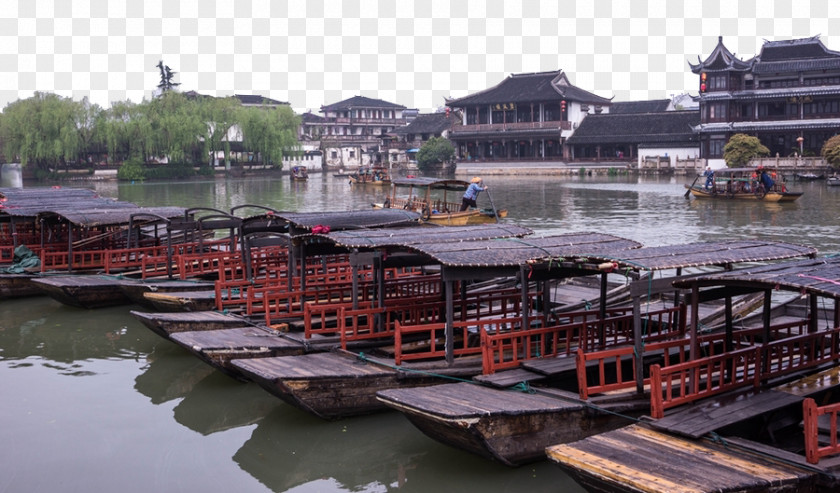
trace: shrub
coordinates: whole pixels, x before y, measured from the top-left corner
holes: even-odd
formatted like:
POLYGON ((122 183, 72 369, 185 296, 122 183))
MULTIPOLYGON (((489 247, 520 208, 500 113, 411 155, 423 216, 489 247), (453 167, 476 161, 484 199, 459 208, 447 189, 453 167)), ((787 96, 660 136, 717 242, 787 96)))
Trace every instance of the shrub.
POLYGON ((136 158, 131 158, 123 163, 119 168, 117 172, 117 177, 119 180, 132 181, 143 181, 146 177, 145 169, 142 162, 136 158))

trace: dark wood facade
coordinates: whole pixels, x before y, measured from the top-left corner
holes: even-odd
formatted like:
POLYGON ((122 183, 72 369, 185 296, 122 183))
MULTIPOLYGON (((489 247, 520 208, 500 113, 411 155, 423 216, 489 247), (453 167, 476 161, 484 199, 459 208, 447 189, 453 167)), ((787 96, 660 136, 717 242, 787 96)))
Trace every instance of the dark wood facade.
POLYGON ((825 141, 837 133, 840 123, 840 52, 827 49, 817 35, 810 38, 765 42, 759 54, 748 60, 737 59, 724 45, 721 36, 713 52, 704 60, 691 65, 692 72, 697 74, 700 99, 701 122, 698 127, 701 144, 701 158, 722 159, 724 145, 733 134, 740 133, 756 136, 771 152, 771 156, 818 155, 825 141))
POLYGON ((447 101, 446 105, 456 111, 461 118, 461 124, 453 127, 448 138, 455 144, 458 160, 501 161, 508 162, 563 159, 570 157, 565 142, 583 118, 590 112, 596 114, 607 111, 612 101, 579 88, 571 84, 563 70, 550 72, 514 74, 493 87, 466 97, 447 101))

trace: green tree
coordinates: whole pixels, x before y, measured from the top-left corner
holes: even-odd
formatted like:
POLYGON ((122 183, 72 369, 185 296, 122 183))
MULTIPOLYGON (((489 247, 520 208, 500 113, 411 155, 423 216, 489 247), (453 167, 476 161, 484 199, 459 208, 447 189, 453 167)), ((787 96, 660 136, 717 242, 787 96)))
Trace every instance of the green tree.
POLYGON ((139 105, 127 100, 123 102, 113 102, 110 108, 104 112, 101 123, 103 139, 111 161, 121 164, 133 156, 141 162, 145 161, 148 133, 149 135, 149 123, 144 110, 144 105, 139 105))
POLYGON ((282 156, 299 152, 299 146, 297 134, 300 124, 300 117, 294 114, 290 107, 284 105, 277 107, 242 107, 239 113, 239 120, 243 136, 243 145, 247 150, 258 154, 258 160, 268 165, 282 167, 282 156))
POLYGON ((417 154, 417 158, 418 166, 422 172, 426 172, 431 171, 441 164, 451 161, 455 154, 455 150, 450 141, 442 137, 433 137, 424 143, 417 154))
POLYGON ((756 137, 743 134, 736 134, 731 137, 724 147, 724 159, 728 167, 742 167, 747 165, 752 158, 767 156, 771 153, 768 148, 761 144, 760 140, 756 137))
POLYGON ((147 125, 140 125, 140 131, 145 132, 146 154, 153 157, 166 157, 171 162, 205 162, 208 127, 199 110, 199 104, 196 100, 190 99, 179 93, 172 91, 168 91, 147 103, 143 107, 147 125))
POLYGON ((10 159, 19 159, 23 166, 33 166, 39 171, 45 173, 56 170, 61 166, 65 166, 68 160, 76 160, 82 152, 84 141, 79 126, 84 118, 85 111, 82 105, 69 99, 50 93, 36 92, 33 97, 8 104, 4 110, 0 124, 5 154, 10 159))
POLYGON ((823 146, 821 152, 822 157, 834 168, 840 168, 840 135, 835 135, 826 141, 823 146))
POLYGON ((180 85, 180 83, 174 83, 172 80, 174 76, 177 72, 171 70, 169 66, 164 64, 161 59, 157 65, 156 65, 160 72, 160 81, 157 87, 163 93, 170 91, 176 87, 180 85))
POLYGON ((233 97, 225 98, 204 98, 199 101, 199 113, 207 126, 207 150, 210 155, 211 166, 217 151, 224 150, 225 169, 230 170, 230 144, 229 140, 231 129, 238 125, 241 114, 241 104, 240 99, 233 97))

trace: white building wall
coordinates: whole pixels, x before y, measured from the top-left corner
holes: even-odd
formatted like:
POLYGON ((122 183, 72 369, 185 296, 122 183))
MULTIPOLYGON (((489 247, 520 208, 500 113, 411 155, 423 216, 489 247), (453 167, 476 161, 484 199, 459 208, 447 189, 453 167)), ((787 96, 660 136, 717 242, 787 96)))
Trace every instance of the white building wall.
POLYGON ((700 150, 699 145, 695 146, 673 147, 644 147, 640 145, 638 148, 638 166, 641 170, 644 161, 646 157, 669 157, 671 169, 675 167, 676 161, 678 159, 698 158, 700 155, 700 150))

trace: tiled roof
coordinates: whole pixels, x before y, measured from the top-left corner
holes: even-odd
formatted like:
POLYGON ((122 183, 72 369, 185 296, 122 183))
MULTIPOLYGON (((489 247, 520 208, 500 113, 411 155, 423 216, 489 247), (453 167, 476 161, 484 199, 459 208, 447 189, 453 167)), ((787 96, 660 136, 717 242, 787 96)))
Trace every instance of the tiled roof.
POLYGON ((404 109, 407 107, 404 106, 377 99, 368 98, 363 96, 354 96, 354 97, 335 103, 321 107, 322 112, 348 109, 369 108, 404 109))
POLYGON ((591 144, 614 143, 646 144, 667 142, 676 143, 695 143, 699 140, 693 130, 700 122, 700 111, 689 110, 687 111, 672 111, 656 113, 614 114, 587 115, 572 136, 568 140, 568 144, 591 144))
POLYGON ((689 64, 693 73, 736 70, 741 71, 748 71, 751 67, 751 62, 740 60, 724 46, 722 36, 719 36, 718 43, 715 48, 708 57, 704 61, 700 61, 698 56, 698 64, 689 64))
POLYGON ((243 105, 288 105, 288 102, 283 102, 262 96, 258 95, 246 95, 236 94, 233 96, 240 100, 243 105))
POLYGON ((670 101, 669 99, 663 99, 661 100, 638 101, 620 102, 614 102, 610 105, 609 112, 611 114, 649 113, 667 111, 670 101))
POLYGON ((611 100, 594 94, 572 85, 562 70, 558 71, 520 74, 513 74, 493 87, 465 97, 448 101, 446 106, 459 107, 500 103, 533 103, 565 100, 596 104, 610 104, 611 100))
POLYGON ((301 117, 303 123, 318 123, 325 122, 326 118, 308 111, 308 112, 302 114, 301 117))
POLYGON ((445 113, 434 113, 430 114, 419 114, 412 122, 405 126, 394 129, 392 133, 397 134, 439 134, 448 129, 451 125, 451 119, 447 119, 445 113))

